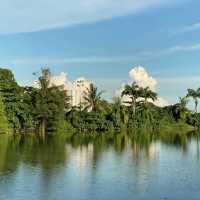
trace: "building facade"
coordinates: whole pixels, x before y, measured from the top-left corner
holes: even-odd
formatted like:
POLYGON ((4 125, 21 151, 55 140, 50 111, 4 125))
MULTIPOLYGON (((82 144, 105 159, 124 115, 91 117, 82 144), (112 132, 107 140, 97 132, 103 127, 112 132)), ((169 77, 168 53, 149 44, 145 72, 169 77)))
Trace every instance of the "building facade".
POLYGON ((70 98, 71 104, 73 106, 84 106, 85 102, 84 97, 85 93, 90 87, 91 82, 87 80, 83 77, 81 77, 77 78, 74 82, 69 81, 66 74, 62 72, 60 75, 56 76, 52 76, 50 80, 50 84, 53 85, 59 86, 63 86, 67 93, 70 98))

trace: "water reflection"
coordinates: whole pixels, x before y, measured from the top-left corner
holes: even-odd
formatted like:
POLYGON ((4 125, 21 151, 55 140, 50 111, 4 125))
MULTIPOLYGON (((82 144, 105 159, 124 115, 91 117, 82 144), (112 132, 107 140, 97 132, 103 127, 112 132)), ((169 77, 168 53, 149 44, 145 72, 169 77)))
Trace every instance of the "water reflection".
POLYGON ((0 137, 0 169, 1 173, 16 170, 20 162, 33 166, 40 165, 43 170, 48 174, 52 168, 61 165, 66 165, 69 159, 73 158, 77 163, 75 164, 79 166, 80 171, 89 165, 95 168, 98 164, 98 160, 101 159, 102 154, 112 148, 117 154, 121 155, 126 151, 132 152, 132 159, 140 161, 142 159, 150 160, 155 159, 159 156, 159 151, 158 147, 160 143, 164 144, 173 148, 177 149, 183 153, 187 153, 192 141, 196 141, 196 158, 199 159, 200 152, 199 135, 191 132, 186 134, 167 134, 155 135, 145 134, 131 135, 123 134, 90 136, 92 135, 74 135, 70 138, 66 139, 62 137, 52 136, 48 136, 45 141, 41 142, 38 137, 32 136, 16 135, 12 136, 2 135, 0 137))
MULTIPOLYGON (((176 170, 182 170, 186 177, 188 173, 184 167, 188 167, 192 168, 192 182, 196 181, 196 171, 199 166, 199 158, 200 152, 199 135, 193 132, 185 134, 175 133, 169 134, 142 134, 129 135, 124 133, 118 134, 84 135, 75 134, 71 137, 59 136, 49 136, 42 140, 35 136, 31 135, 0 135, 0 198, 6 195, 7 199, 22 199, 22 196, 16 197, 16 195, 22 195, 19 191, 23 193, 23 198, 28 197, 28 192, 22 192, 25 189, 34 192, 34 199, 56 199, 56 195, 63 195, 63 200, 66 195, 66 191, 73 191, 68 195, 70 199, 80 199, 77 193, 77 190, 87 199, 89 195, 93 197, 100 192, 104 195, 108 195, 111 192, 109 188, 113 185, 114 189, 120 193, 112 194, 119 199, 123 199, 125 194, 130 196, 133 194, 144 195, 150 190, 154 189, 155 184, 159 184, 161 188, 168 181, 168 175, 172 173, 176 173, 176 170), (7 189, 13 187, 19 192, 16 194, 10 194, 7 189), (33 191, 30 189, 32 184, 36 185, 33 191), (59 194, 54 193, 54 186, 59 194), (198 164, 193 163, 196 160, 198 164)), ((94 199, 106 199, 101 196, 94 199)), ((181 181, 178 176, 177 181, 181 181)))

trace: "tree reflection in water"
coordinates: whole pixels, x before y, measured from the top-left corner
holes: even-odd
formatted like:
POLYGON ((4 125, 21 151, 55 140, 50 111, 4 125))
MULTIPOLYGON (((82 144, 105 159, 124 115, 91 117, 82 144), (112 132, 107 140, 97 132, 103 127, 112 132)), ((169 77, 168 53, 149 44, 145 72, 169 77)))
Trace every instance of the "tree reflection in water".
POLYGON ((166 134, 145 134, 147 133, 130 135, 124 133, 118 134, 85 135, 75 134, 68 138, 48 135, 42 142, 37 136, 31 135, 1 135, 0 138, 0 169, 1 173, 8 171, 16 170, 20 162, 33 166, 40 165, 47 174, 54 167, 61 165, 65 165, 71 157, 75 157, 79 162, 80 167, 88 165, 90 163, 93 167, 97 166, 98 160, 101 159, 102 154, 112 149, 118 154, 122 154, 126 151, 132 152, 133 158, 135 160, 139 160, 143 158, 151 160, 151 159, 155 159, 158 153, 157 147, 160 143, 178 149, 184 153, 187 153, 188 147, 192 140, 196 142, 196 155, 198 159, 200 154, 199 145, 199 135, 193 132, 185 134, 178 133, 166 134))

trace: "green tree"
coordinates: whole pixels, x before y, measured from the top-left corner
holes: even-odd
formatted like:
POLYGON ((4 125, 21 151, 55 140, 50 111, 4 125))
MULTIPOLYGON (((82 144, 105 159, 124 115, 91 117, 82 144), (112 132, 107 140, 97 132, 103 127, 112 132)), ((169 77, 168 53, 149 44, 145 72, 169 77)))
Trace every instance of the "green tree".
POLYGON ((154 102, 157 98, 157 94, 151 90, 150 89, 149 87, 145 87, 147 88, 143 88, 139 89, 141 90, 141 97, 144 98, 144 102, 145 106, 147 105, 148 101, 148 99, 152 100, 154 102))
POLYGON ((93 112, 94 112, 98 111, 101 98, 101 94, 102 95, 104 91, 102 91, 98 92, 97 86, 96 88, 93 84, 90 84, 90 87, 86 89, 88 90, 84 92, 84 98, 86 106, 85 109, 90 110, 93 112))
POLYGON ((36 122, 34 118, 34 111, 35 109, 34 104, 34 100, 36 89, 32 87, 24 87, 22 88, 23 92, 22 98, 21 102, 20 107, 22 111, 20 118, 20 122, 23 129, 32 128, 36 128, 36 122))
POLYGON ((139 86, 134 82, 134 83, 131 84, 133 85, 125 85, 124 90, 123 90, 121 95, 122 97, 126 96, 131 100, 129 101, 124 101, 124 103, 129 104, 127 105, 131 106, 132 110, 132 114, 134 118, 135 117, 136 111, 136 106, 137 100, 141 95, 141 90, 139 86))
POLYGON ((187 97, 191 97, 194 101, 195 105, 194 112, 197 113, 198 104, 198 100, 200 97, 200 88, 196 89, 198 90, 190 89, 188 89, 187 97))
POLYGON ((50 80, 51 74, 49 69, 48 68, 44 68, 43 67, 41 76, 38 79, 39 89, 37 89, 34 96, 35 96, 34 103, 35 110, 34 114, 39 126, 39 133, 44 134, 49 130, 53 131, 51 130, 57 129, 60 123, 63 123, 65 119, 65 112, 66 114, 69 99, 65 90, 61 87, 55 86, 50 84, 50 80))
POLYGON ((0 68, 0 93, 3 98, 3 102, 5 106, 5 110, 9 123, 12 127, 12 128, 17 129, 21 128, 20 118, 22 118, 23 113, 24 115, 23 102, 23 89, 19 86, 15 80, 13 73, 9 70, 0 68))
POLYGON ((124 124, 127 124, 128 122, 128 115, 126 111, 125 106, 124 106, 120 97, 116 97, 112 100, 114 101, 112 107, 112 112, 114 116, 114 118, 117 124, 120 125, 122 124, 120 123, 124 124))
POLYGON ((7 118, 5 113, 5 109, 1 95, 0 96, 0 133, 7 133, 9 131, 9 127, 7 118))
POLYGON ((181 98, 180 96, 179 101, 179 103, 175 105, 175 112, 179 115, 180 119, 185 121, 186 120, 186 116, 188 112, 188 110, 186 106, 187 106, 188 101, 187 97, 186 97, 181 98))

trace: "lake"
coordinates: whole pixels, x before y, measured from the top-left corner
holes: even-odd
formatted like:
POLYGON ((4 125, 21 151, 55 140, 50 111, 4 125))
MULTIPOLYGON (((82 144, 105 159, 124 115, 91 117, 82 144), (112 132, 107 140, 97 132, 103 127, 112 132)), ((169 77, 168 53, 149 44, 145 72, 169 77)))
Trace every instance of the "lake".
POLYGON ((104 134, 96 136, 85 136, 75 135, 69 139, 63 137, 49 136, 44 139, 39 139, 33 136, 14 136, 0 135, 0 200, 86 200, 157 200, 200 200, 200 153, 199 136, 193 133, 181 134, 176 134, 163 134, 159 136, 146 134, 141 134, 129 136, 125 134, 109 135, 104 134))

